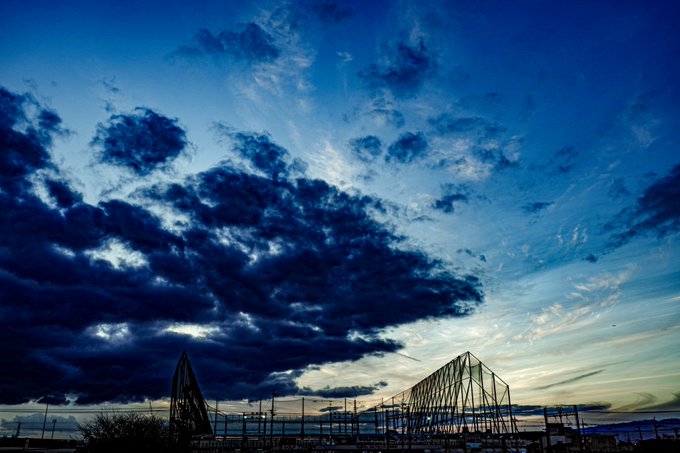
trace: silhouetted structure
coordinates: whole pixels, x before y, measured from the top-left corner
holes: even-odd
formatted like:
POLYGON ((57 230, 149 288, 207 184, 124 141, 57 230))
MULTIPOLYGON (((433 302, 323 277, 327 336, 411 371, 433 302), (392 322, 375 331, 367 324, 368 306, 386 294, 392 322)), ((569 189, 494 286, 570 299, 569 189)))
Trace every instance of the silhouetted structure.
POLYGON ((407 434, 447 434, 473 432, 482 432, 498 434, 508 434, 515 433, 517 429, 513 420, 509 386, 470 352, 462 354, 409 389, 376 406, 368 411, 374 413, 376 424, 384 432, 391 430, 407 434))
POLYGON ((176 437, 189 437, 193 435, 212 434, 212 429, 205 402, 192 369, 185 350, 181 356, 173 377, 170 413, 170 427, 172 434, 176 437))

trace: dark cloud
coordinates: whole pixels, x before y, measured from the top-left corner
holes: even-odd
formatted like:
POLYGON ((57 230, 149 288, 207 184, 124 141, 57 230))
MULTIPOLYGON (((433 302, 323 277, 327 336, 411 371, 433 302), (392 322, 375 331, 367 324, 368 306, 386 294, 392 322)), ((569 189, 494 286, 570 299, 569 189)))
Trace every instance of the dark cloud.
POLYGON ((382 142, 378 137, 371 135, 367 136, 359 137, 350 140, 348 144, 349 147, 355 157, 364 162, 369 163, 374 162, 382 153, 382 142))
POLYGON ((285 2, 279 7, 274 9, 271 14, 275 21, 283 25, 290 30, 309 32, 313 30, 325 29, 329 27, 342 22, 354 16, 355 12, 354 8, 346 2, 338 0, 294 0, 296 1, 285 2))
POLYGON ((288 151, 276 144, 271 142, 268 135, 252 133, 237 132, 231 135, 235 143, 234 150, 251 162, 253 166, 267 175, 275 179, 288 176, 288 164, 287 166, 288 151))
MULTIPOLYGON (((429 133, 444 137, 463 137, 467 140, 471 140, 474 145, 472 146, 474 155, 483 163, 493 165, 494 169, 498 171, 519 167, 519 160, 508 158, 503 150, 498 148, 498 139, 506 132, 506 128, 482 117, 474 116, 458 116, 448 112, 427 119, 432 129, 429 133)), ((491 92, 484 97, 494 99, 500 95, 491 92)))
POLYGON ((385 157, 385 162, 395 162, 405 164, 410 163, 423 157, 429 149, 429 145, 426 136, 421 132, 412 133, 410 132, 399 135, 399 138, 388 147, 385 157))
POLYGON ((138 175, 145 175, 157 168, 167 164, 181 154, 187 145, 187 141, 185 131, 177 125, 177 120, 168 118, 150 109, 144 108, 136 108, 135 113, 111 115, 107 123, 98 123, 96 134, 91 144, 99 149, 98 157, 100 161, 128 168, 138 175))
POLYGON ((74 191, 72 187, 66 181, 52 179, 48 179, 46 182, 47 189, 58 205, 63 208, 68 208, 82 201, 82 196, 74 191))
POLYGON ((680 408, 680 392, 676 392, 678 393, 673 393, 673 398, 664 402, 650 406, 646 406, 639 409, 639 410, 650 411, 678 411, 680 408))
POLYGON ((599 257, 594 254, 590 253, 592 254, 589 254, 583 259, 591 263, 596 263, 599 259, 599 257))
POLYGON ((402 40, 393 47, 385 50, 381 58, 384 62, 377 64, 372 64, 359 73, 370 89, 386 89, 398 97, 409 97, 417 93, 429 75, 433 72, 435 65, 434 57, 421 40, 413 45, 402 40))
POLYGON ((24 121, 26 117, 23 110, 23 105, 25 101, 25 96, 18 95, 10 92, 4 88, 0 88, 0 125, 11 128, 18 122, 24 121))
MULTIPOLYGON (((522 416, 544 415, 544 410, 547 410, 548 416, 553 417, 563 411, 563 406, 553 406, 531 405, 513 405, 512 408, 513 415, 522 416)), ((595 403, 579 404, 578 407, 579 412, 596 411, 606 411, 611 408, 611 404, 607 403, 599 403, 595 403)))
POLYGON ((487 260, 485 256, 486 255, 480 254, 478 255, 470 249, 466 248, 462 249, 458 249, 455 253, 461 254, 465 254, 473 258, 477 258, 482 262, 486 262, 487 260))
POLYGON ((103 87, 108 93, 112 95, 116 95, 121 93, 121 89, 117 86, 115 77, 110 77, 112 78, 103 78, 100 82, 103 87))
POLYGON ((313 15, 317 19, 323 22, 334 23, 342 21, 350 17, 354 14, 354 10, 344 2, 336 0, 313 0, 311 1, 294 2, 298 7, 313 15))
POLYGON ((352 398, 373 393, 378 390, 387 386, 387 382, 381 381, 374 385, 368 386, 361 386, 329 387, 328 386, 320 389, 313 390, 306 387, 301 390, 300 394, 303 395, 307 394, 308 395, 319 396, 325 398, 339 399, 342 398, 352 398))
POLYGON ((369 111, 369 114, 373 117, 378 119, 378 120, 391 125, 397 128, 402 128, 405 124, 405 119, 403 114, 399 111, 395 109, 384 107, 377 107, 369 111))
POLYGON ((428 121, 435 131, 441 135, 458 135, 462 134, 468 137, 471 133, 480 137, 487 138, 491 138, 496 137, 500 134, 505 131, 504 127, 480 117, 455 116, 449 113, 444 113, 428 120, 428 121))
POLYGON ((549 161, 541 165, 534 166, 533 168, 552 175, 557 175, 569 173, 574 167, 577 161, 579 154, 573 145, 569 145, 561 148, 555 152, 549 161))
POLYGON ((40 108, 30 96, 13 94, 0 86, 0 150, 0 183, 6 191, 14 192, 22 190, 26 186, 25 177, 39 169, 53 166, 49 154, 45 147, 50 145, 54 136, 62 133, 61 120, 53 112, 40 108), (26 111, 36 109, 38 113, 31 116, 26 111))
POLYGON ((653 230, 661 237, 677 230, 680 225, 680 163, 672 169, 668 175, 657 180, 646 189, 638 200, 636 209, 634 213, 636 220, 634 228, 644 230, 653 230))
MULTIPOLYGON (((0 403, 15 404, 49 395, 61 401, 69 394, 77 395, 78 403, 123 402, 166 397, 178 356, 186 348, 205 394, 226 398, 254 398, 271 395, 272 387, 281 395, 308 391, 297 387, 295 379, 307 367, 398 351, 402 345, 379 334, 386 327, 428 318, 466 316, 483 298, 477 277, 454 275, 444 264, 409 246, 387 226, 376 221, 373 213, 383 209, 381 201, 367 196, 351 195, 316 179, 284 177, 286 151, 259 134, 234 134, 234 149, 251 159, 259 174, 248 173, 225 163, 181 181, 141 189, 135 199, 164 212, 173 211, 185 220, 170 231, 148 208, 115 198, 91 206, 65 181, 56 176, 44 182, 57 206, 43 202, 33 191, 34 172, 53 166, 48 147, 54 120, 17 131, 12 126, 22 121, 22 97, 3 91, 0 108, 4 115, 0 135, 3 170, 0 186, 0 315, 1 370, 0 403), (201 326, 209 340, 178 333, 178 327, 201 326), (4 164, 6 155, 14 156, 12 171, 4 164)), ((374 390, 380 385, 317 390, 327 395, 353 395, 374 390)), ((136 126, 147 116, 145 110, 132 121, 136 126)), ((115 131, 124 141, 131 134, 115 131)))
POLYGON ((680 164, 673 166, 668 175, 657 179, 646 188, 634 207, 623 210, 605 226, 605 230, 612 233, 609 246, 615 248, 623 245, 639 235, 653 234, 660 238, 676 232, 680 229, 680 164))
POLYGON ((532 202, 522 206, 523 211, 528 214, 536 214, 554 204, 554 202, 532 202))
POLYGON ((197 57, 208 56, 219 59, 227 58, 251 63, 268 62, 276 60, 280 54, 280 49, 275 45, 274 38, 260 26, 252 22, 242 25, 240 31, 231 31, 225 30, 213 35, 209 30, 201 29, 193 36, 192 44, 180 47, 174 54, 187 57, 197 57))
POLYGON ((495 169, 500 171, 508 169, 519 168, 520 165, 519 160, 515 160, 508 158, 503 152, 499 152, 495 154, 496 158, 495 169))
POLYGON ((570 146, 566 146, 555 152, 553 159, 551 163, 554 169, 553 171, 559 174, 569 173, 573 168, 579 153, 575 149, 573 146, 569 145, 570 146))
MULTIPOLYGON (((396 128, 400 128, 404 126, 406 122, 405 117, 402 112, 397 109, 394 101, 386 98, 382 93, 376 93, 364 111, 363 114, 369 117, 380 125, 390 125, 396 128)), ((349 117, 347 114, 343 115, 345 121, 349 121, 349 117)))
POLYGON ((455 209, 455 203, 468 203, 469 199, 468 188, 464 186, 458 186, 449 184, 442 187, 443 195, 432 203, 432 208, 436 209, 448 214, 454 213, 455 209))
POLYGON ((635 392, 636 398, 634 402, 621 406, 616 407, 616 411, 637 411, 644 407, 654 406, 658 400, 657 396, 651 393, 647 392, 635 392))
POLYGON ((302 374, 302 370, 295 370, 291 372, 279 373, 273 373, 263 382, 258 387, 255 391, 261 395, 269 395, 273 390, 276 395, 316 396, 317 397, 338 399, 343 398, 353 398, 358 396, 370 394, 386 386, 387 382, 381 381, 373 385, 361 386, 348 386, 334 387, 326 386, 322 388, 316 389, 308 387, 301 387, 297 385, 296 381, 302 374))
POLYGON ((520 164, 518 160, 512 160, 507 157, 503 151, 495 148, 491 149, 480 147, 475 150, 474 152, 481 162, 488 164, 492 164, 494 169, 498 171, 501 171, 514 168, 518 168, 520 164))
POLYGON ((609 198, 617 199, 627 197, 631 195, 630 191, 626 187, 624 183, 623 179, 620 178, 613 180, 609 187, 608 194, 609 198))

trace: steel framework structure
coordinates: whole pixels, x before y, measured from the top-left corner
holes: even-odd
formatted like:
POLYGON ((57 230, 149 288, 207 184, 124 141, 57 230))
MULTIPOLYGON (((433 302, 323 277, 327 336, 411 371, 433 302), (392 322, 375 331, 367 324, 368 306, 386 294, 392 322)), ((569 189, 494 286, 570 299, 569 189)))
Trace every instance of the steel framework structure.
POLYGON ((177 437, 204 434, 213 434, 205 402, 200 390, 197 380, 193 372, 186 352, 184 351, 181 356, 174 374, 172 384, 172 390, 170 412, 170 428, 177 437))
POLYGON ((407 390, 365 412, 364 418, 372 412, 377 426, 381 426, 384 431, 394 431, 411 434, 448 434, 470 432, 484 432, 498 434, 507 434, 516 433, 517 429, 512 414, 509 386, 470 352, 466 352, 453 360, 407 390))

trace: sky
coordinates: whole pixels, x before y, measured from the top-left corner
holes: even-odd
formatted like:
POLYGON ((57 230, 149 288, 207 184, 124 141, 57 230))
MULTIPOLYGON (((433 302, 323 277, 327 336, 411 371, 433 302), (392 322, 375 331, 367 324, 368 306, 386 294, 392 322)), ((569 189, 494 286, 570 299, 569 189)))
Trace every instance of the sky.
POLYGON ((373 398, 399 393, 468 350, 508 383, 517 405, 583 404, 614 412, 680 410, 680 125, 678 7, 674 2, 420 1, 145 1, 53 2, 7 0, 0 3, 0 355, 0 404, 129 404, 168 398, 172 374, 182 351, 186 350, 207 399, 252 400, 272 395, 373 398))

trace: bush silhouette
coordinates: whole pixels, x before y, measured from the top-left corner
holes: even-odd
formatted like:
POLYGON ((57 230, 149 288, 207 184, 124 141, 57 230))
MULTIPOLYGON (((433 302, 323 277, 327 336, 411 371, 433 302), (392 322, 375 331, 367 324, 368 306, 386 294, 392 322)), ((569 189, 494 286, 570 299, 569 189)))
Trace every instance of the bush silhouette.
POLYGON ((89 453, 147 452, 151 453, 158 452, 173 452, 178 450, 170 435, 169 425, 167 421, 157 416, 137 413, 100 413, 92 419, 77 426, 89 453))

